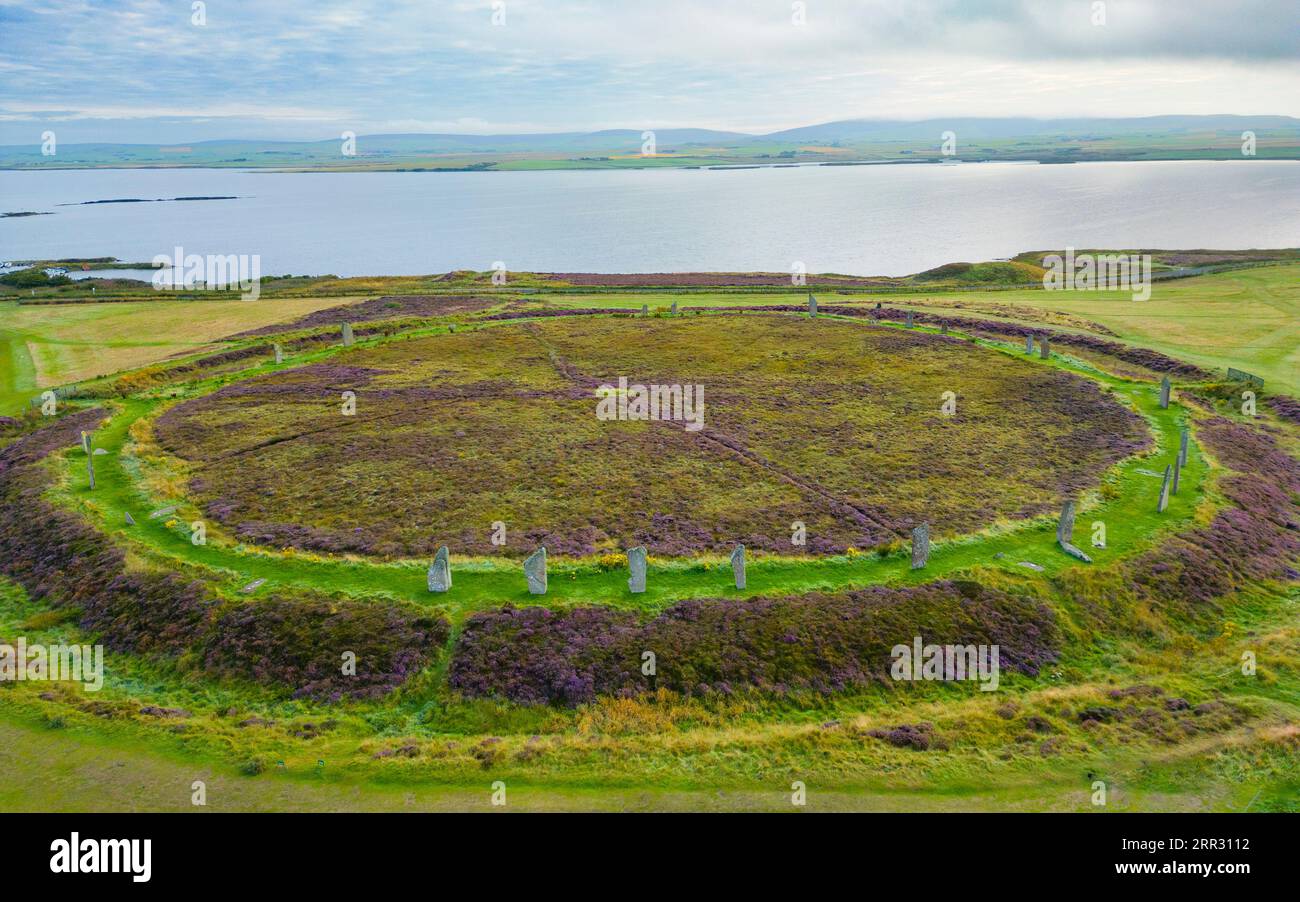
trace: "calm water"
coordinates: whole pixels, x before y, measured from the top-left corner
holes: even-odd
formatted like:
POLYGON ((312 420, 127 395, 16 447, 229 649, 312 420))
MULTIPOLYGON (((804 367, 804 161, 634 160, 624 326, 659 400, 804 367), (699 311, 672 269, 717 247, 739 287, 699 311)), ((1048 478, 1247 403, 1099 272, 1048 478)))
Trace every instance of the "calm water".
POLYGON ((1300 245, 1300 162, 1256 161, 1111 163, 1067 165, 959 164, 688 171, 300 174, 203 170, 0 172, 0 212, 47 211, 55 215, 0 219, 0 260, 108 256, 143 262, 181 246, 189 254, 260 254, 263 274, 417 274, 459 269, 487 270, 498 260, 512 270, 618 272, 788 270, 798 260, 811 271, 900 276, 948 262, 1005 258, 1023 251, 1057 247, 1262 248, 1300 245), (238 200, 57 206, 115 198, 160 198, 238 194, 238 200))

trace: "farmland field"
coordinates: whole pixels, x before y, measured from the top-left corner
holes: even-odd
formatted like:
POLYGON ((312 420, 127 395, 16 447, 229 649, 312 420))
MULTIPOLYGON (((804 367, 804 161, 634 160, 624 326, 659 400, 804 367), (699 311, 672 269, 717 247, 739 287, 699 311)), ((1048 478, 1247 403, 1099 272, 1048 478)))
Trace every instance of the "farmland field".
POLYGON ((21 306, 13 301, 0 300, 0 408, 10 412, 44 389, 134 368, 179 354, 193 353, 238 330, 294 319, 322 307, 333 307, 346 302, 344 298, 280 300, 273 304, 254 301, 206 301, 202 303, 154 300, 126 303, 21 306))

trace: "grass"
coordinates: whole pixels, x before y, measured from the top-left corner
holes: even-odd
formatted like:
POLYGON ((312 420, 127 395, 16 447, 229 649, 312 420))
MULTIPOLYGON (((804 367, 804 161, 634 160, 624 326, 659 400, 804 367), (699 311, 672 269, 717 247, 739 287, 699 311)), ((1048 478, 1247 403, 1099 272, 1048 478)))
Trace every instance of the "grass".
MULTIPOLYGON (((63 499, 145 556, 195 565, 222 575, 231 592, 259 578, 269 581, 259 592, 297 585, 360 596, 387 595, 445 608, 457 622, 471 611, 497 606, 507 600, 519 606, 539 602, 527 593, 518 563, 497 558, 454 556, 455 588, 448 596, 431 596, 424 585, 427 559, 389 563, 244 545, 210 526, 206 546, 190 543, 189 523, 203 515, 182 497, 142 493, 140 464, 128 442, 134 424, 154 411, 159 402, 136 398, 94 435, 95 446, 111 452, 96 459, 97 489, 87 493, 83 454, 77 450, 66 455, 63 499), (148 520, 148 512, 179 502, 183 506, 174 516, 148 520), (124 513, 131 512, 138 525, 125 528, 124 513)), ((748 589, 742 592, 731 586, 730 569, 721 556, 693 555, 674 560, 652 559, 647 593, 634 596, 628 592, 623 568, 604 569, 591 559, 551 561, 548 605, 597 602, 654 612, 681 598, 720 596, 738 597, 856 587, 885 582, 916 583, 963 572, 973 567, 995 567, 1014 575, 1031 575, 1019 562, 1028 561, 1043 567, 1046 578, 1075 563, 1055 546, 1054 515, 1011 526, 1006 524, 935 545, 928 568, 914 573, 905 552, 802 558, 756 557, 748 567, 748 589)), ((1125 461, 1106 474, 1105 488, 1084 506, 1077 525, 1078 541, 1085 545, 1095 520, 1107 524, 1107 548, 1089 549, 1100 566, 1121 558, 1146 543, 1153 532, 1181 527, 1194 515, 1205 468, 1194 443, 1180 491, 1163 516, 1154 511, 1161 480, 1152 476, 1177 447, 1185 415, 1177 405, 1161 411, 1154 386, 1106 376, 1066 357, 1024 359, 1013 348, 984 343, 984 354, 1006 356, 1009 366, 1083 373, 1111 389, 1114 398, 1138 412, 1154 431, 1156 446, 1151 452, 1125 461)), ((820 323, 819 327, 856 335, 866 331, 858 322, 820 323)), ((391 343, 409 353, 406 342, 391 343)))
MULTIPOLYGON (((1148 611, 1129 612, 1140 628, 1086 631, 1070 625, 1080 611, 1058 611, 1075 639, 1054 671, 1034 679, 1008 674, 995 698, 963 686, 915 685, 821 697, 705 699, 608 699, 573 711, 459 699, 447 691, 442 664, 383 701, 326 705, 280 698, 264 687, 202 679, 184 663, 109 655, 106 688, 96 696, 62 685, 46 700, 38 683, 0 685, 0 808, 7 810, 188 810, 191 781, 208 781, 210 810, 487 810, 491 782, 506 781, 512 810, 788 810, 791 781, 809 784, 809 810, 1087 810, 1094 777, 1112 787, 1108 810, 1295 810, 1300 771, 1299 591, 1267 586, 1227 600, 1213 627, 1180 634, 1148 611), (868 730, 929 721, 947 746, 921 753, 872 739, 868 730), (1087 726, 1075 715, 1082 706, 1128 707, 1134 716, 1087 726), (1165 697, 1116 703, 1110 690, 1154 683, 1165 697), (1194 716, 1166 712, 1160 698, 1176 695, 1208 708, 1194 716), (1234 666, 1244 648, 1260 653, 1260 677, 1244 679, 1234 666), (142 703, 185 709, 176 719, 146 715, 142 703), (250 760, 266 769, 259 777, 240 773, 250 760), (1032 717, 1047 723, 1047 733, 1029 728, 1032 717)), ((1203 523, 1216 504, 1210 464, 1194 443, 1182 490, 1164 516, 1154 511, 1159 472, 1171 456, 1188 413, 1178 403, 1161 412, 1152 383, 1102 373, 1090 362, 1057 353, 1048 361, 1025 357, 1022 348, 980 341, 982 359, 1041 374, 1056 370, 1092 380, 1141 417, 1155 438, 1155 450, 1112 466, 1080 514, 1075 540, 1086 548, 1092 520, 1106 522, 1109 542, 1088 569, 1055 549, 1053 517, 987 527, 936 545, 928 569, 914 574, 902 553, 751 561, 749 590, 737 594, 721 558, 699 555, 652 561, 648 594, 630 596, 621 567, 602 568, 594 558, 554 562, 547 605, 603 603, 654 611, 684 597, 753 595, 911 582, 962 575, 1051 597, 1058 580, 1088 578, 1176 530, 1203 523), (1042 575, 1017 566, 1021 559, 1042 564, 1042 575)), ((141 516, 185 491, 170 463, 157 460, 142 425, 171 404, 277 368, 253 358, 249 369, 125 398, 95 437, 99 488, 89 494, 80 450, 65 453, 54 498, 117 536, 135 566, 159 566, 217 579, 230 594, 258 575, 273 581, 266 589, 301 586, 348 594, 385 594, 443 607, 458 621, 474 609, 529 602, 517 563, 479 557, 454 559, 456 585, 448 597, 425 592, 423 560, 387 563, 242 547, 211 527, 207 546, 191 546, 186 525, 197 511, 183 503, 175 522, 141 516), (135 528, 122 526, 127 509, 137 515, 135 528)), ((391 358, 413 383, 434 384, 463 365, 446 349, 444 328, 420 329, 422 339, 371 339, 354 351, 321 350, 295 356, 285 367, 391 358)), ((75 626, 47 620, 16 586, 0 579, 0 637, 26 635, 31 642, 78 638, 75 626)), ((848 319, 815 323, 826 335, 876 331, 848 319)), ((575 294, 574 306, 599 306, 575 294)), ((1102 321, 1091 309, 1076 315, 1102 321)))
POLYGON ((45 388, 74 383, 146 365, 177 355, 196 352, 235 332, 290 320, 325 307, 348 303, 350 299, 337 297, 326 299, 305 298, 250 301, 226 300, 193 302, 160 300, 104 304, 20 305, 13 301, 0 301, 0 413, 14 413, 45 388))
MULTIPOLYGON (((1156 283, 1150 301, 1136 302, 1124 292, 1072 292, 1018 291, 998 292, 996 302, 1076 315, 1113 329, 1120 339, 1213 369, 1239 368, 1263 377, 1266 389, 1300 396, 1300 342, 1296 328, 1300 320, 1300 264, 1252 268, 1156 283)), ((944 306, 978 301, 979 297, 945 294, 941 299, 944 306)))
MULTIPOLYGON (((144 734, 51 729, 17 719, 0 721, 0 810, 11 812, 44 811, 427 811, 490 812, 493 777, 485 774, 476 785, 382 784, 350 777, 317 776, 311 766, 295 774, 242 775, 236 767, 215 763, 144 734), (199 810, 190 802, 194 780, 206 783, 207 808, 199 810)), ((1114 770, 1117 780, 1111 802, 1113 810, 1176 811, 1268 809, 1295 789, 1280 778, 1224 783, 1201 765, 1213 754, 1231 754, 1243 737, 1231 736, 1194 749, 1179 749, 1154 761, 1128 760, 1114 770)), ((1021 779, 973 790, 940 792, 872 786, 808 786, 807 811, 1091 811, 1091 788, 1074 773, 1075 765, 1048 764, 1033 780, 1021 779)), ((689 791, 657 787, 563 787, 508 782, 506 811, 791 811, 790 789, 773 778, 770 788, 725 788, 689 791)))

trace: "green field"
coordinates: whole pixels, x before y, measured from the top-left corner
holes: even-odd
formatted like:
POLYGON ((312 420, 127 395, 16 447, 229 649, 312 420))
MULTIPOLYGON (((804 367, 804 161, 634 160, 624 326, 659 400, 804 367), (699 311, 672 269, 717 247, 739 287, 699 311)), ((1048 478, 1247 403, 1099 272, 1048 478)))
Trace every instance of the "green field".
POLYGON ((290 320, 324 307, 347 303, 347 297, 324 299, 282 299, 271 302, 227 300, 195 302, 153 300, 130 303, 77 304, 23 306, 12 300, 0 300, 0 412, 13 413, 46 388, 69 384, 139 367, 156 361, 212 347, 214 342, 237 331, 290 320))
MULTIPOLYGON (((1151 377, 1098 352, 1026 356, 1020 342, 863 319, 775 312, 663 315, 675 299, 685 307, 802 305, 805 293, 566 291, 561 287, 469 312, 396 319, 345 350, 335 329, 292 326, 322 300, 233 324, 217 311, 189 332, 145 303, 113 305, 112 340, 94 337, 96 308, 20 307, 26 344, 84 327, 86 356, 64 361, 83 391, 68 407, 105 406, 108 418, 94 433, 97 488, 88 490, 84 452, 67 448, 42 465, 44 501, 109 538, 127 573, 175 573, 203 587, 224 611, 254 618, 279 598, 327 597, 336 612, 373 603, 447 618, 451 639, 390 694, 334 700, 216 662, 213 645, 179 653, 110 651, 103 692, 31 682, 0 685, 0 806, 10 810, 187 810, 191 780, 207 781, 211 810, 490 810, 491 784, 504 781, 516 810, 787 810, 792 781, 806 783, 810 810, 1090 810, 1094 780, 1108 783, 1111 810, 1295 810, 1300 776, 1300 590, 1278 573, 1296 551, 1280 524, 1300 497, 1247 486, 1300 486, 1293 458, 1300 430, 1266 409, 1262 425, 1227 405, 1215 383, 1180 382, 1167 410, 1151 377), (836 636, 865 628, 857 620, 820 635, 817 605, 859 616, 846 599, 922 591, 946 581, 987 594, 1006 618, 1029 612, 1053 658, 1042 667, 1005 670, 997 693, 962 684, 852 682, 837 689, 686 691, 672 683, 680 661, 721 641, 740 659, 793 642, 784 674, 797 679, 837 658, 836 636), (644 622, 691 602, 722 610, 759 611, 765 599, 791 599, 801 618, 757 644, 686 632, 665 660, 656 690, 537 705, 451 685, 451 671, 469 666, 468 624, 507 605, 565 613, 609 609, 644 622), (697 448, 633 422, 602 430, 581 390, 619 375, 712 385, 707 421, 728 450, 697 448), (259 352, 208 368, 195 364, 217 336, 285 322, 286 362, 273 365, 259 337, 229 344, 259 352), (547 596, 527 595, 518 559, 551 528, 558 543, 547 596), (1255 550, 1224 583, 1225 564, 1210 564, 1225 511, 1255 550), (1096 559, 1083 566, 1055 546, 1056 510, 1067 493, 1082 502, 1074 539, 1096 559), (1167 511, 1155 510, 1161 479, 1188 426, 1192 453, 1167 511), (652 547, 648 592, 630 595, 622 549, 639 540, 652 547), (432 596, 423 585, 430 551, 452 543, 453 592, 432 596), (828 545, 816 554, 763 545, 799 517, 828 545), (924 571, 910 569, 907 531, 929 515, 938 541, 924 571), (752 546, 747 588, 735 589, 724 552, 740 536, 752 546), (498 517, 527 536, 503 551, 473 542, 498 517), (330 553, 331 531, 363 527, 373 544, 330 553), (559 308, 640 308, 657 315, 538 316, 559 308), (142 366, 188 347, 184 361, 103 380, 83 375, 142 366), (845 529, 844 504, 886 527, 879 536, 845 529), (338 423, 337 396, 353 385, 359 417, 338 423), (938 415, 941 392, 951 385, 960 406, 951 422, 938 415), (666 531, 641 536, 631 524, 665 514, 666 531), (1259 656, 1258 675, 1239 671, 1243 650, 1259 656), (191 542, 192 521, 207 520, 206 544, 191 542), (1106 524, 1105 548, 1088 543, 1096 523, 1106 524)), ((1238 366, 1263 376, 1269 389, 1295 385, 1295 265, 1252 268, 1159 284, 1139 316, 1125 299, 1022 290, 889 295, 886 304, 1040 325, 1082 336, 1092 329, 1208 367, 1238 366), (1228 321, 1237 344, 1213 343, 1228 321)), ((0 639, 92 641, 75 612, 0 579, 0 639)), ((909 629, 942 629, 946 589, 888 611, 909 629)), ((9 395, 27 394, 33 358, 5 357, 9 395)), ((26 553, 21 537, 42 525, 6 524, 14 564, 26 553)), ((874 305, 876 299, 818 292, 823 304, 874 305)), ((693 663, 740 675, 744 660, 693 663)), ((282 655, 267 632, 261 658, 271 665, 282 655)))

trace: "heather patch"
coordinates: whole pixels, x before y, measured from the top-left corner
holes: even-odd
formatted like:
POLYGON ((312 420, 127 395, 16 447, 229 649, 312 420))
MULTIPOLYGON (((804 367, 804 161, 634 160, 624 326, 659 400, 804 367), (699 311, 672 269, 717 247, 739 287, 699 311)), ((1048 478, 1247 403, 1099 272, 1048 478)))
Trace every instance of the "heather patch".
POLYGON ((772 598, 691 600, 679 603, 649 621, 639 622, 634 614, 605 608, 550 609, 509 607, 472 616, 457 640, 450 669, 450 685, 470 696, 496 696, 527 704, 575 705, 605 694, 631 694, 665 688, 686 694, 724 694, 749 689, 783 694, 801 690, 825 694, 873 684, 897 686, 890 676, 891 648, 924 633, 927 643, 999 645, 1003 669, 1032 675, 1057 658, 1060 639, 1052 611, 1037 601, 968 582, 943 582, 908 588, 873 587, 865 590, 772 598), (645 673, 646 653, 653 656, 654 674, 645 673))
POLYGON ((232 338, 258 337, 329 326, 338 326, 346 322, 355 324, 406 318, 430 318, 475 313, 491 307, 500 302, 498 298, 455 295, 401 295, 381 297, 354 304, 346 304, 316 311, 291 322, 275 324, 240 333, 232 338))
POLYGON ((1170 538, 1138 558, 1128 569, 1141 596, 1180 614, 1201 620, 1219 612, 1216 600, 1241 589, 1254 579, 1293 580, 1292 568, 1300 552, 1300 464, 1278 447, 1273 437, 1262 431, 1221 418, 1203 424, 1198 434, 1204 445, 1232 472, 1219 480, 1219 489, 1230 504, 1206 526, 1170 538))
POLYGON ((76 442, 81 430, 95 425, 105 412, 91 409, 59 420, 10 444, 0 452, 0 571, 22 585, 33 600, 59 608, 78 608, 80 626, 97 636, 109 649, 174 658, 194 653, 211 676, 230 676, 285 688, 295 695, 334 700, 343 697, 372 697, 390 692, 433 660, 449 634, 446 620, 400 604, 351 600, 344 603, 307 592, 255 602, 229 602, 215 595, 204 583, 177 574, 128 569, 123 551, 78 516, 50 505, 42 496, 50 481, 39 460, 76 442), (343 652, 353 652, 358 662, 355 675, 344 675, 341 665, 343 652))
MULTIPOLYGON (((984 337, 1000 339, 1011 338, 1023 339, 1031 335, 1040 340, 1045 337, 1051 344, 1079 349, 1099 354, 1140 367, 1148 371, 1191 380, 1211 379, 1212 374, 1197 366, 1145 348, 1136 347, 1094 336, 1060 331, 1040 326, 921 311, 911 311, 914 323, 937 327, 943 324, 984 337)), ((882 306, 874 308, 824 304, 820 309, 823 314, 852 317, 866 317, 894 322, 906 322, 909 310, 882 306)), ((734 308, 718 308, 735 311, 760 311, 806 312, 806 307, 790 305, 770 305, 762 307, 734 308)))
POLYGON ((643 545, 659 556, 728 551, 737 543, 779 554, 827 554, 888 544, 926 518, 941 538, 974 531, 998 519, 1024 519, 1058 509, 1062 497, 1089 489, 1108 466, 1150 444, 1143 422, 1088 380, 935 336, 784 317, 558 318, 349 351, 343 364, 305 366, 238 383, 171 409, 155 423, 158 444, 194 465, 191 491, 206 511, 247 541, 325 551, 345 550, 392 556, 426 555, 445 543, 458 553, 523 555, 542 543, 553 553, 584 555, 643 545), (622 376, 650 385, 703 385, 706 427, 691 434, 677 422, 599 421, 594 388, 622 376), (506 521, 514 538, 505 549, 491 545, 488 524, 506 521), (356 393, 356 416, 340 416, 339 399, 347 391, 356 393), (807 544, 790 542, 795 520, 806 524, 807 544), (940 409, 949 390, 958 398, 954 416, 940 409))

